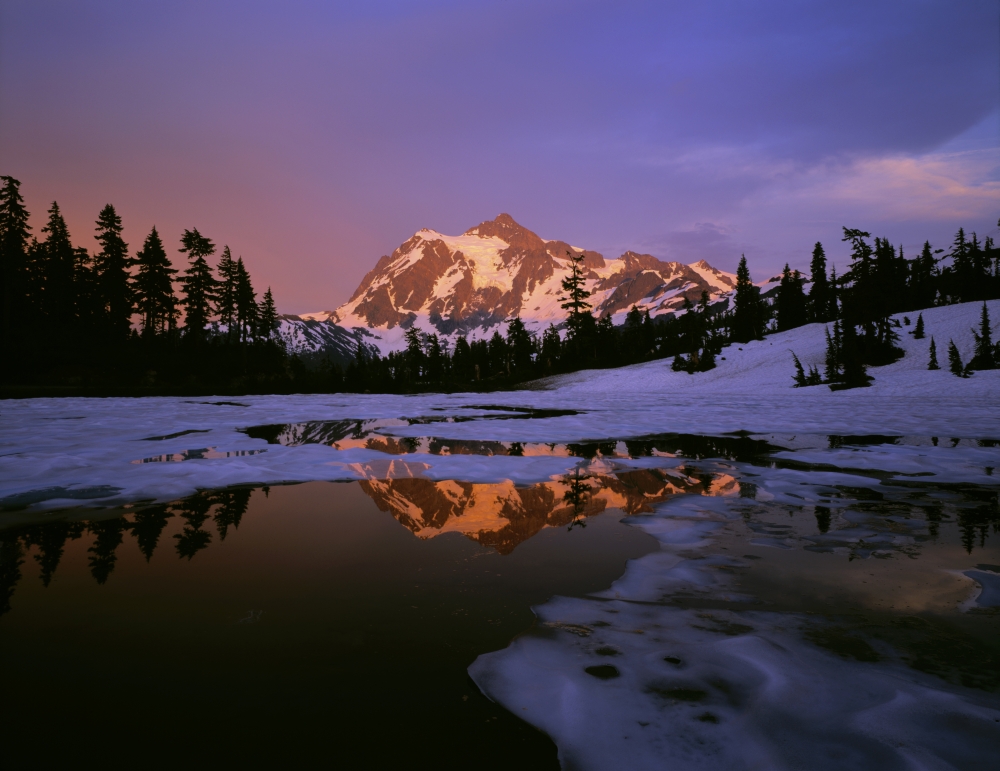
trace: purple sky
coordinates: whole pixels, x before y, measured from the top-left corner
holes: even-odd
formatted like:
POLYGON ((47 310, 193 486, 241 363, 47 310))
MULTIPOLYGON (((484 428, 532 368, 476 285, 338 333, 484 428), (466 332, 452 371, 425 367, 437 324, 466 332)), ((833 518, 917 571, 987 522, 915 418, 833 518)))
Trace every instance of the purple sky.
POLYGON ((996 236, 1000 204, 1000 6, 995 0, 860 2, 464 2, 123 2, 1 0, 0 5, 0 173, 19 177, 37 231, 53 198, 63 207, 76 244, 93 247, 93 222, 104 203, 113 202, 125 220, 126 239, 135 249, 155 223, 176 259, 181 229, 194 227, 244 257, 260 290, 270 284, 284 313, 330 309, 345 301, 377 259, 424 226, 454 235, 504 210, 537 233, 616 256, 627 248, 689 263, 701 258, 730 271, 745 251, 755 280, 775 274, 785 262, 804 269, 816 239, 839 265, 847 264, 840 226, 861 227, 915 252, 924 239, 945 247, 959 226, 996 236))

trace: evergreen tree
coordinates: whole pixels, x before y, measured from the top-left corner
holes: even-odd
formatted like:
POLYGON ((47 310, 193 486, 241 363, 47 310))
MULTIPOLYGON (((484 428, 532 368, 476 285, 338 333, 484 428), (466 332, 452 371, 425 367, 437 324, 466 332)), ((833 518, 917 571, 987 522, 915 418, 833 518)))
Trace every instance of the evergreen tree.
POLYGON ((806 323, 807 319, 806 299, 803 290, 803 282, 801 276, 797 270, 792 272, 786 262, 782 275, 776 298, 777 326, 778 331, 783 331, 799 327, 806 323))
POLYGON ((232 258, 230 249, 227 244, 223 249, 217 269, 219 275, 216 305, 216 311, 219 317, 219 323, 225 325, 227 332, 227 337, 230 342, 240 338, 240 331, 238 327, 236 310, 237 306, 238 281, 237 264, 232 258))
POLYGON ((834 322, 834 335, 831 336, 828 326, 825 330, 826 343, 824 379, 828 383, 833 383, 838 382, 841 378, 840 358, 841 359, 839 342, 840 340, 840 331, 839 322, 834 322))
POLYGON ((871 379, 868 375, 856 329, 853 325, 846 323, 841 325, 841 341, 839 346, 842 372, 841 383, 840 387, 845 388, 865 387, 869 385, 871 379))
POLYGON ((0 189, 0 346, 7 347, 12 343, 14 329, 23 326, 22 316, 29 312, 25 301, 28 291, 28 241, 31 228, 28 222, 28 214, 19 190, 21 182, 9 176, 0 176, 3 185, 0 189))
POLYGON ((410 373, 409 377, 414 381, 420 380, 423 373, 425 355, 423 349, 420 331, 416 326, 411 326, 405 334, 406 346, 406 363, 410 373))
POLYGON ((50 218, 42 230, 47 236, 38 253, 38 283, 36 287, 38 304, 43 316, 53 327, 68 328, 75 316, 74 280, 75 276, 76 254, 71 244, 67 226, 57 203, 54 201, 48 212, 50 218))
POLYGON ((926 241, 919 256, 909 266, 909 307, 914 310, 933 306, 936 298, 938 276, 935 258, 930 243, 926 241))
POLYGON ((184 296, 181 303, 185 308, 185 337, 199 341, 205 337, 207 325, 213 312, 213 304, 216 297, 217 283, 205 258, 215 253, 215 246, 209 239, 201 235, 197 229, 183 231, 181 253, 188 253, 189 265, 181 280, 184 296))
POLYGON ((737 271, 737 281, 734 301, 735 307, 732 315, 731 336, 734 341, 744 343, 754 339, 763 339, 764 329, 764 315, 759 288, 752 283, 745 255, 741 259, 737 271))
POLYGON ((244 343, 256 336, 258 323, 256 295, 253 289, 250 277, 240 256, 235 264, 236 289, 235 293, 236 321, 239 331, 239 342, 244 343))
POLYGON ((939 370, 940 368, 937 358, 936 347, 935 341, 932 335, 931 339, 929 353, 929 359, 928 370, 939 370))
POLYGON ((260 335, 265 339, 272 339, 273 333, 279 329, 279 321, 271 289, 269 286, 259 307, 259 313, 260 335))
POLYGON ((444 377, 445 372, 446 358, 437 334, 433 333, 427 336, 425 348, 426 362, 426 375, 429 380, 433 382, 440 382, 444 377))
POLYGON ((474 376, 474 363, 472 359, 472 352, 465 335, 460 335, 455 342, 454 351, 452 359, 452 369, 455 377, 458 382, 467 383, 472 381, 474 376))
POLYGON ((559 368, 560 361, 562 353, 562 341, 560 336, 554 325, 550 324, 543 334, 540 355, 544 371, 550 373, 559 368))
POLYGON ((74 314, 79 330, 88 335, 97 332, 100 337, 108 338, 108 319, 94 260, 84 247, 75 247, 74 252, 73 279, 74 293, 74 314))
POLYGON ((950 340, 948 350, 949 364, 949 368, 952 374, 961 377, 968 377, 961 359, 960 353, 953 340, 950 340))
POLYGON ((800 360, 794 352, 791 351, 795 368, 795 375, 792 377, 795 383, 795 387, 804 387, 808 384, 805 372, 800 360))
POLYGON ((171 265, 155 226, 145 240, 142 248, 136 255, 137 273, 132 284, 138 311, 142 318, 142 330, 144 336, 154 336, 174 329, 177 316, 177 299, 173 286, 173 276, 178 272, 171 265))
POLYGON ((110 339, 119 341, 128 337, 134 304, 130 280, 130 270, 132 263, 128 254, 128 247, 121 235, 123 230, 121 218, 110 203, 101 210, 96 225, 97 239, 102 249, 94 256, 94 272, 103 327, 110 339))
POLYGON ((506 340, 510 354, 512 374, 516 377, 526 377, 531 373, 533 366, 532 356, 535 352, 535 346, 534 341, 520 317, 516 315, 508 324, 506 340))
POLYGON ((584 256, 567 251, 570 261, 570 274, 563 279, 561 284, 563 291, 567 294, 559 299, 563 300, 560 307, 569 312, 567 323, 570 337, 578 337, 585 333, 590 325, 586 323, 585 316, 593 323, 593 318, 590 312, 591 305, 587 301, 591 294, 585 287, 585 279, 582 268, 584 256))
POLYGON ((925 337, 925 333, 924 322, 922 317, 922 313, 920 313, 917 320, 913 334, 914 339, 922 339, 925 337))
POLYGON ((980 329, 978 333, 973 329, 973 334, 976 342, 974 355, 969 364, 969 370, 988 370, 997 368, 996 352, 992 342, 989 313, 985 300, 982 307, 980 329))
POLYGON ((825 253, 821 242, 816 242, 813 252, 810 267, 811 286, 808 298, 808 320, 812 322, 826 322, 831 320, 831 306, 834 302, 830 284, 827 277, 827 263, 825 253))

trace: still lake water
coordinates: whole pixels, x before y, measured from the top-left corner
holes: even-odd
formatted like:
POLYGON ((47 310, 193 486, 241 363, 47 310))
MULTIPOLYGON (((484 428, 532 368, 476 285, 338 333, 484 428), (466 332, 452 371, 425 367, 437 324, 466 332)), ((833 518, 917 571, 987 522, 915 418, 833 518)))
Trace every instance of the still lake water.
POLYGON ((658 548, 652 537, 620 523, 615 511, 587 518, 586 527, 546 527, 505 554, 454 532, 422 539, 377 505, 360 483, 314 483, 203 495, 165 507, 15 529, 25 551, 8 613, 0 620, 0 649, 8 700, 5 752, 21 761, 87 756, 116 765, 142 761, 207 764, 338 761, 467 764, 495 767, 558 768, 552 741, 481 695, 465 671, 480 652, 501 649, 533 623, 530 607, 556 594, 578 595, 602 589, 622 573, 626 561, 658 548))
MULTIPOLYGON (((539 633, 531 608, 556 595, 579 597, 607 590, 632 560, 660 550, 658 540, 621 519, 646 516, 678 496, 722 496, 745 504, 745 510, 716 533, 710 552, 733 560, 718 565, 742 596, 733 601, 679 593, 660 601, 706 613, 746 607, 746 597, 771 612, 812 615, 826 622, 810 634, 812 643, 847 659, 873 663, 892 655, 943 686, 994 701, 1000 684, 1000 619, 989 595, 1000 586, 1000 508, 996 487, 915 482, 882 492, 825 481, 824 505, 773 504, 752 479, 775 469, 763 440, 679 437, 579 445, 455 442, 387 437, 362 424, 331 430, 328 424, 258 427, 256 435, 276 444, 382 442, 385 453, 561 454, 586 458, 643 457, 668 450, 690 461, 672 469, 605 469, 533 485, 402 478, 237 488, 206 492, 166 505, 33 513, 14 506, 0 518, 6 612, 0 618, 0 660, 4 661, 6 757, 13 763, 85 760, 109 765, 298 765, 341 762, 360 767, 557 768, 556 747, 548 737, 482 695, 466 671, 480 654, 504 649, 517 635, 539 633), (975 603, 976 575, 983 587, 975 603)), ((212 462, 197 453, 189 458, 151 456, 143 462, 212 462)), ((799 463, 803 474, 824 474, 799 463)))

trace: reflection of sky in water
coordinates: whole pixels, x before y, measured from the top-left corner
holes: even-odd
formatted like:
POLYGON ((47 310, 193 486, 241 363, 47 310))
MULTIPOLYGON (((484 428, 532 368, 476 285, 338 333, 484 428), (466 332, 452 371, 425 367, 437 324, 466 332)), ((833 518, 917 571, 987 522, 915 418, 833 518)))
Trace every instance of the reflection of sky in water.
MULTIPOLYGON (((327 474, 360 482, 212 489, 164 504, 134 500, 123 508, 42 511, 45 501, 112 499, 118 487, 48 488, 5 499, 1 533, 6 637, 0 654, 23 661, 34 679, 50 677, 33 651, 59 625, 97 624, 95 642, 117 650, 157 636, 175 652, 187 635, 203 646, 233 645, 242 667, 258 667, 257 698, 287 704, 287 693, 349 688, 365 705, 353 715, 312 696, 285 716, 265 710, 277 726, 303 720, 325 736, 304 709, 338 716, 340 736, 363 734, 418 692, 437 700, 448 746, 467 747, 521 735, 521 724, 483 698, 463 677, 467 666, 483 692, 551 735, 583 768, 607 758, 591 740, 616 732, 630 736, 630 767, 648 766, 647 748, 711 747, 721 767, 742 767, 733 742, 772 767, 835 767, 849 750, 857 767, 892 768, 906 746, 917 756, 964 767, 1000 746, 990 715, 997 714, 1000 565, 1000 501, 994 480, 996 441, 958 438, 760 434, 723 435, 661 434, 623 440, 547 443, 404 435, 415 431, 444 434, 454 421, 418 418, 300 422, 243 428, 244 435, 275 445, 265 461, 293 446, 322 453, 327 474), (537 473, 531 483, 486 475, 476 463, 498 464, 544 457, 567 458, 574 473, 537 473), (462 457, 480 478, 442 478, 433 465, 462 457), (504 733, 486 736, 457 705, 467 705, 478 721, 504 724, 504 733), (260 648, 228 637, 234 628, 262 630, 260 648), (947 723, 954 738, 913 728, 947 723), (585 706, 571 722, 563 704, 585 706), (384 701, 366 702, 374 681, 384 701), (291 659, 303 679, 281 671, 291 659), (420 665, 402 666, 418 650, 420 665), (764 689, 761 672, 778 679, 764 689), (801 739, 782 744, 793 727, 801 739)), ((225 450, 216 445, 132 462, 215 461, 259 454, 267 449, 225 450)), ((243 716, 226 729, 249 740, 256 718, 225 696, 212 696, 219 709, 243 716)), ((225 688, 247 697, 238 682, 247 670, 226 670, 225 688)), ((141 438, 167 442, 201 430, 187 430, 141 438)), ((512 764, 548 752, 544 739, 512 764)), ((160 696, 166 685, 155 676, 145 684, 160 696)), ((219 689, 221 681, 210 676, 203 688, 219 689)))

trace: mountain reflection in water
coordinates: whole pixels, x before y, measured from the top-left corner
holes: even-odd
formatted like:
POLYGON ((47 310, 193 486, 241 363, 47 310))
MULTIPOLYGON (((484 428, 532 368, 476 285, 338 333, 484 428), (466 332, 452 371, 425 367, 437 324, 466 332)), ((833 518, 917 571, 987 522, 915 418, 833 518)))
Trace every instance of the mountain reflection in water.
POLYGON ((381 510, 388 512, 420 538, 429 538, 447 532, 458 532, 505 555, 545 527, 562 526, 615 508, 629 514, 651 511, 653 505, 679 493, 706 495, 739 495, 739 484, 733 477, 722 474, 687 475, 683 470, 642 469, 612 473, 589 473, 523 487, 517 486, 510 480, 492 484, 480 484, 450 480, 440 481, 418 478, 370 479, 360 482, 361 486, 381 510))
MULTIPOLYGON (((655 469, 594 473, 604 466, 592 463, 591 471, 521 488, 509 480, 491 484, 473 483, 454 480, 436 481, 410 475, 423 466, 392 460, 358 465, 356 470, 368 478, 358 483, 381 511, 388 513, 422 540, 455 531, 504 556, 545 528, 572 524, 615 508, 629 515, 652 510, 652 505, 678 493, 705 495, 739 495, 739 483, 729 475, 655 469)), ((180 559, 191 560, 217 538, 220 543, 238 528, 247 510, 254 487, 203 492, 176 502, 139 508, 129 513, 94 518, 88 521, 53 521, 10 528, 0 534, 0 560, 5 568, 0 575, 0 616, 10 610, 10 599, 19 580, 24 556, 33 551, 43 585, 48 586, 59 565, 67 542, 89 535, 94 539, 87 551, 90 572, 97 584, 105 584, 114 570, 119 547, 131 536, 148 563, 159 546, 164 529, 175 517, 182 521, 181 530, 167 543, 180 559)))

